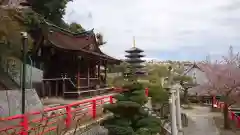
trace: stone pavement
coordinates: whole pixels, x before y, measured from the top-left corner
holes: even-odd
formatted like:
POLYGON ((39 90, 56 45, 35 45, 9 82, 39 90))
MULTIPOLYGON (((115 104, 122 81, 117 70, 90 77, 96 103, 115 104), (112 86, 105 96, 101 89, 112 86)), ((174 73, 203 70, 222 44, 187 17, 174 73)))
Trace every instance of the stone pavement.
POLYGON ((220 114, 210 112, 210 108, 208 107, 206 107, 194 106, 194 109, 190 110, 181 110, 187 114, 189 120, 188 125, 188 127, 184 128, 184 135, 219 135, 219 132, 214 122, 213 117, 214 116, 218 115, 220 114))

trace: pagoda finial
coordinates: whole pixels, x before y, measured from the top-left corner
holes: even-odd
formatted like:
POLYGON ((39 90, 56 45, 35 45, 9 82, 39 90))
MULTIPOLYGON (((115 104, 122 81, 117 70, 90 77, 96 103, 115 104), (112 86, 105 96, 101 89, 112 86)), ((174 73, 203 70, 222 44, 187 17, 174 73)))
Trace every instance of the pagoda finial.
POLYGON ((134 35, 133 38, 133 47, 136 48, 135 37, 134 35))

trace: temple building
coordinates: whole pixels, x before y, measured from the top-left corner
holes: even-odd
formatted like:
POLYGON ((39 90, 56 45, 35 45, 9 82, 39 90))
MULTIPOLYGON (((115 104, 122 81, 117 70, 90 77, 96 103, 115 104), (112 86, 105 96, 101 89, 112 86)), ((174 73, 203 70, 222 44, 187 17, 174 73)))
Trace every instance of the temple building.
POLYGON ((82 33, 73 33, 56 26, 47 22, 46 21, 43 25, 41 37, 40 35, 38 42, 33 49, 32 54, 32 58, 34 61, 36 67, 44 71, 43 78, 43 85, 41 92, 38 94, 41 96, 61 96, 66 97, 77 98, 85 91, 94 90, 107 87, 106 81, 107 75, 107 64, 117 64, 121 61, 114 58, 103 53, 99 47, 102 43, 99 43, 99 37, 95 34, 93 30, 81 32, 82 33))
MULTIPOLYGON (((102 94, 99 92, 108 89, 106 80, 107 76, 107 66, 110 64, 119 64, 121 61, 107 55, 101 51, 100 47, 103 43, 101 34, 95 34, 93 30, 85 31, 77 33, 74 33, 54 25, 46 21, 41 23, 41 27, 38 31, 34 33, 34 44, 29 53, 28 51, 26 83, 27 88, 35 88, 40 97, 53 97, 76 98, 88 95, 90 91, 97 92, 93 95, 102 94)), ((14 65, 19 67, 14 77, 10 77, 11 75, 9 70, 9 66, 0 67, 0 89, 4 90, 21 89, 21 66, 22 62, 18 59, 13 61, 14 65)), ((2 59, 1 63, 8 63, 3 65, 9 65, 9 59, 2 59)))
MULTIPOLYGON (((93 95, 100 94, 100 90, 104 90, 108 88, 106 80, 107 76, 107 66, 110 64, 119 64, 121 61, 107 55, 101 51, 100 46, 106 43, 102 41, 102 34, 95 34, 93 30, 74 33, 54 25, 45 20, 41 20, 41 26, 28 34, 32 36, 29 40, 33 41, 31 48, 28 48, 26 72, 26 88, 35 88, 40 97, 54 97, 77 98, 91 91, 96 93, 93 95)), ((22 58, 18 58, 14 56, 14 58, 2 56, 0 54, 0 89, 9 90, 21 88, 22 66, 22 58), (12 67, 15 70, 11 70, 12 67)), ((28 0, 5 0, 0 3, 1 6, 9 8, 28 8, 30 4, 28 0)), ((18 46, 22 46, 21 41, 18 46)), ((0 40, 0 46, 2 43, 0 40)))

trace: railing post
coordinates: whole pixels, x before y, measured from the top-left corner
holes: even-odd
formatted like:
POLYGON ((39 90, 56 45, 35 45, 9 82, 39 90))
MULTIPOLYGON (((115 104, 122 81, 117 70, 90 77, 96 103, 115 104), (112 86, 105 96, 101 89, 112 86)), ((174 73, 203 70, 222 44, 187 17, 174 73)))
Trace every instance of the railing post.
POLYGON ((96 117, 96 108, 97 104, 96 106, 96 100, 92 100, 92 118, 95 119, 96 117))
POLYGON ((149 89, 147 88, 145 88, 145 93, 148 98, 149 93, 149 89))
POLYGON ((236 120, 237 118, 237 127, 240 128, 240 116, 237 116, 236 120))
POLYGON ((69 106, 66 106, 66 127, 69 128, 71 127, 72 116, 71 113, 71 106, 67 105, 69 106))
POLYGON ((231 121, 232 119, 232 112, 228 110, 228 117, 231 121))
POLYGON ((220 109, 223 113, 224 110, 224 106, 225 106, 222 102, 220 105, 220 109))
POLYGON ((212 105, 213 107, 216 102, 216 96, 213 96, 212 101, 212 105))
POLYGON ((234 120, 235 119, 235 115, 234 112, 230 111, 231 113, 231 119, 234 120))
POLYGON ((22 123, 21 121, 22 129, 21 135, 28 135, 28 118, 26 114, 23 114, 22 123))
POLYGON ((113 96, 108 97, 111 98, 109 100, 110 104, 113 104, 113 96))

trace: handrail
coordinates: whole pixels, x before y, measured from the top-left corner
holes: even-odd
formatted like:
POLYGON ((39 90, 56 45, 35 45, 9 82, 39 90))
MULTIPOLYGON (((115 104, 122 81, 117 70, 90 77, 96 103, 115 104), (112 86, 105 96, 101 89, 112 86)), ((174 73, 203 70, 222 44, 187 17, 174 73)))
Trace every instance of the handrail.
POLYGON ((62 77, 60 78, 52 78, 42 79, 42 81, 62 81, 66 80, 70 81, 70 82, 73 86, 74 88, 78 88, 76 86, 71 79, 71 78, 62 77))
POLYGON ((2 118, 0 118, 0 122, 6 122, 15 121, 16 124, 16 120, 20 120, 20 122, 15 125, 8 126, 6 127, 0 128, 0 134, 3 132, 11 131, 16 129, 16 133, 22 135, 28 135, 30 131, 34 131, 37 130, 38 126, 44 123, 46 123, 46 127, 44 131, 43 132, 37 135, 42 135, 45 133, 57 130, 57 127, 53 124, 57 124, 56 123, 59 118, 62 118, 65 122, 62 123, 65 127, 70 128, 74 122, 74 117, 81 117, 90 116, 94 120, 97 116, 98 107, 104 104, 111 104, 115 102, 114 96, 116 93, 115 94, 111 94, 107 95, 94 97, 89 99, 86 99, 66 105, 49 108, 45 108, 45 109, 41 111, 37 111, 29 112, 25 114, 21 114, 13 116, 2 118), (35 117, 40 115, 42 115, 42 117, 40 118, 30 119, 30 117, 35 116, 35 117), (32 126, 31 123, 36 123, 32 126), (61 113, 56 113, 59 111, 61 113), (47 114, 52 113, 49 115, 47 114))
MULTIPOLYGON (((65 80, 69 81, 74 88, 80 88, 82 87, 77 87, 76 84, 75 85, 71 78, 61 77, 63 78, 54 78, 44 79, 41 80, 45 81, 61 81, 65 80)), ((92 79, 94 78, 90 78, 90 80, 94 80, 97 78, 92 79)), ((82 79, 86 79, 84 78, 79 78, 82 79)), ((83 85, 83 87, 84 87, 84 86, 83 85)))
MULTIPOLYGON (((66 127, 70 127, 72 123, 73 119, 72 113, 74 112, 78 115, 87 114, 85 113, 89 114, 89 112, 91 116, 94 120, 97 116, 97 107, 100 105, 107 103, 113 103, 113 95, 108 95, 104 96, 101 96, 93 98, 87 99, 77 102, 66 105, 49 108, 46 108, 42 111, 30 112, 26 114, 22 115, 22 114, 17 115, 4 118, 1 118, 1 122, 6 122, 14 120, 22 119, 22 123, 21 121, 18 125, 6 127, 4 128, 0 128, 0 133, 2 132, 11 130, 16 128, 17 127, 22 127, 22 128, 18 133, 22 135, 28 135, 29 130, 34 130, 34 127, 31 127, 31 125, 29 125, 31 122, 40 123, 43 121, 48 121, 49 119, 56 118, 60 116, 66 115, 65 121, 65 125, 66 127), (43 118, 39 118, 31 120, 29 120, 27 119, 31 116, 36 116, 41 114, 45 114, 51 112, 58 111, 63 110, 64 112, 63 114, 55 115, 49 117, 43 118), (85 109, 87 109, 87 112, 81 112, 85 109), (77 107, 73 109, 74 106, 76 106, 77 107)), ((49 126, 51 127, 47 128, 45 132, 50 132, 48 131, 56 130, 56 127, 49 126)), ((51 121, 47 124, 49 125, 55 123, 54 121, 51 121)))
POLYGON ((42 79, 42 81, 54 81, 65 80, 69 80, 71 78, 62 77, 60 78, 52 78, 42 79))
MULTIPOLYGON (((163 128, 163 129, 168 132, 169 135, 173 135, 172 134, 171 130, 167 129, 164 125, 163 128)), ((172 123, 170 121, 166 121, 165 123, 165 120, 163 124, 167 126, 170 126, 168 125, 172 123), (168 122, 170 123, 167 123, 168 122)))
MULTIPOLYGON (((240 128, 240 116, 238 116, 235 112, 230 110, 230 107, 228 110, 229 115, 229 119, 233 121, 237 122, 236 125, 237 128, 240 128)), ((213 104, 214 104, 214 107, 221 109, 225 108, 224 107, 224 102, 223 102, 216 100, 215 100, 213 104)))
POLYGON ((73 82, 71 79, 71 77, 69 80, 71 84, 72 84, 74 88, 78 88, 77 87, 73 82))

